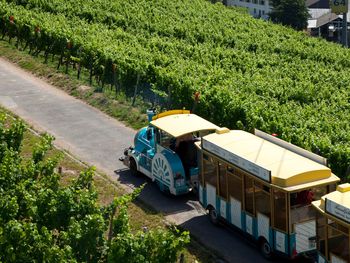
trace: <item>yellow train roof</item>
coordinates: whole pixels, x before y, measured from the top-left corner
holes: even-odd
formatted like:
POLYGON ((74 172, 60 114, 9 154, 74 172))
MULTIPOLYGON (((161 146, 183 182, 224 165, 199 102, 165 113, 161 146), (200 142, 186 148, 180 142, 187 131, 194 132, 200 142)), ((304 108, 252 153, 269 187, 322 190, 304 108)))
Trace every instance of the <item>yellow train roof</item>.
POLYGON ((273 184, 287 191, 296 191, 301 188, 311 187, 315 185, 339 181, 339 178, 332 174, 330 168, 273 143, 269 141, 247 132, 239 130, 226 131, 228 132, 210 134, 203 137, 202 148, 203 148, 252 173, 264 180, 269 181, 273 184))
POLYGON ((338 221, 346 223, 350 228, 350 183, 338 185, 336 191, 330 193, 323 196, 320 200, 312 202, 313 206, 317 208, 322 214, 327 214, 331 216, 338 221))
POLYGON ((179 110, 178 111, 174 110, 160 114, 155 116, 153 121, 151 121, 151 124, 156 127, 175 137, 178 137, 190 133, 198 131, 211 130, 215 130, 219 128, 219 127, 212 123, 202 118, 197 115, 189 113, 189 111, 185 111, 179 110))

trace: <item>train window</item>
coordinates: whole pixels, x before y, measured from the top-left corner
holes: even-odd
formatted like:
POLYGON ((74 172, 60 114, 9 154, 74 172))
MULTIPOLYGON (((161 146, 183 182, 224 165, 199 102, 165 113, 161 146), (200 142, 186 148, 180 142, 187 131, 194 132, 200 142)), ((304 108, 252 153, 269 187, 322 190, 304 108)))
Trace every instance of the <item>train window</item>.
POLYGON ((227 180, 226 169, 226 165, 219 162, 219 196, 223 198, 227 199, 227 180))
POLYGON ((344 226, 333 221, 331 221, 330 220, 329 225, 338 230, 346 234, 349 234, 349 230, 346 226, 345 228, 344 226))
POLYGON ((287 204, 286 202, 287 196, 286 192, 281 191, 277 190, 274 190, 273 194, 274 204, 273 202, 274 210, 274 227, 285 232, 287 232, 287 204))
POLYGON ((174 137, 167 133, 163 131, 161 131, 160 140, 160 145, 166 148, 170 148, 171 145, 174 139, 174 137))
POLYGON ((328 190, 327 186, 318 186, 320 187, 315 187, 311 189, 311 190, 313 194, 313 200, 320 200, 322 196, 326 195, 328 193, 327 190, 328 190))
POLYGON ((254 215, 254 182, 252 178, 248 176, 245 176, 245 210, 250 213, 254 215))
POLYGON ((203 172, 205 183, 207 183, 215 187, 217 187, 217 162, 211 157, 205 154, 203 154, 203 172))
POLYGON ((156 139, 156 141, 159 145, 160 141, 161 133, 159 129, 155 129, 156 139))
MULTIPOLYGON (((328 248, 329 252, 332 262, 334 261, 335 263, 336 259, 339 259, 344 260, 346 262, 350 262, 349 251, 349 235, 341 232, 337 226, 335 227, 328 225, 328 248)), ((340 260, 338 261, 341 262, 340 260)))
POLYGON ((153 136, 153 128, 148 128, 146 134, 146 138, 149 142, 152 138, 153 136))
POLYGON ((243 193, 242 192, 242 176, 234 174, 228 173, 227 175, 227 179, 229 196, 232 197, 241 202, 243 193))
POLYGON ((270 188, 263 184, 256 181, 254 183, 255 195, 254 193, 255 203, 256 212, 258 212, 270 217, 271 213, 271 208, 270 203, 271 205, 270 198, 270 188))
POLYGON ((327 188, 326 186, 320 186, 322 187, 317 187, 303 190, 295 193, 290 193, 290 222, 292 225, 300 222, 309 220, 314 219, 316 215, 311 203, 315 198, 319 199, 326 194, 327 188))
POLYGON ((328 190, 327 186, 319 186, 312 188, 303 190, 299 192, 291 193, 290 196, 290 204, 292 209, 296 208, 301 206, 310 205, 312 201, 316 200, 320 200, 323 195, 327 194, 327 190, 328 190))

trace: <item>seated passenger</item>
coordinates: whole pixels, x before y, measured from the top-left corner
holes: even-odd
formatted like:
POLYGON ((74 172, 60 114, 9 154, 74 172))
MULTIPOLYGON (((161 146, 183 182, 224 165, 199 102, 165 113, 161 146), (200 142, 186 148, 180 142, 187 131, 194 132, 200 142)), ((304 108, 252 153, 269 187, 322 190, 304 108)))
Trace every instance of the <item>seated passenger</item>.
POLYGON ((189 171, 191 167, 196 167, 197 165, 197 150, 194 144, 195 140, 191 134, 189 134, 190 136, 183 137, 182 140, 177 140, 175 151, 177 153, 181 160, 185 171, 186 177, 190 177, 189 171))
POLYGON ((314 195, 312 191, 310 190, 304 190, 302 191, 297 193, 297 195, 296 200, 297 204, 304 205, 310 205, 313 200, 313 195, 314 195))

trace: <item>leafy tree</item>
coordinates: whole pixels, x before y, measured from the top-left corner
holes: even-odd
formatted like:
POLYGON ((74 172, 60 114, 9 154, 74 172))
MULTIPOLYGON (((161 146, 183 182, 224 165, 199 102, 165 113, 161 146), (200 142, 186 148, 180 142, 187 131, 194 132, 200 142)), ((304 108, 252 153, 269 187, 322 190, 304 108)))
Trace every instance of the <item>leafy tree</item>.
POLYGON ((175 262, 177 253, 188 241, 189 236, 186 232, 176 235, 171 232, 160 230, 148 232, 145 237, 141 234, 131 234, 127 212, 127 205, 140 193, 141 188, 130 194, 117 197, 109 206, 101 207, 97 201, 98 195, 93 185, 94 168, 80 173, 77 179, 67 186, 61 186, 60 181, 60 175, 54 172, 60 157, 47 158, 46 154, 52 147, 53 137, 44 134, 40 143, 34 147, 31 160, 22 160, 20 153, 25 126, 21 121, 14 121, 12 125, 5 125, 6 118, 0 115, 0 144, 1 149, 0 162, 0 262, 105 262, 112 259, 116 262, 145 262, 138 259, 165 259, 157 262, 175 262), (129 261, 120 261, 124 258, 129 261), (129 254, 131 248, 133 252, 129 254))
POLYGON ((307 8, 305 0, 272 0, 272 10, 269 15, 270 15, 271 20, 277 23, 280 23, 284 25, 290 26, 297 30, 301 30, 306 29, 307 25, 307 21, 309 17, 308 8, 307 8))

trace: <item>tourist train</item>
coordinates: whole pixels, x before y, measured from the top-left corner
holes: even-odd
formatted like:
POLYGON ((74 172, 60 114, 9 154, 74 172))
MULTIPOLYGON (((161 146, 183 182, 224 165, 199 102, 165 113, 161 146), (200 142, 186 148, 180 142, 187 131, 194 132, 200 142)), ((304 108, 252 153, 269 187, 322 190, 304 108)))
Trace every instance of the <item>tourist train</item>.
POLYGON ((186 110, 173 110, 158 114, 153 110, 147 110, 149 125, 139 130, 135 136, 134 145, 125 150, 122 160, 130 169, 132 173, 142 173, 156 182, 161 191, 174 195, 181 195, 192 191, 198 194, 199 201, 208 214, 213 224, 223 221, 240 230, 248 237, 256 241, 263 256, 270 259, 275 253, 292 259, 302 255, 312 255, 318 263, 326 262, 339 263, 349 262, 350 196, 350 184, 337 185, 340 180, 327 165, 326 159, 259 130, 255 130, 254 134, 245 131, 222 128, 186 110))

